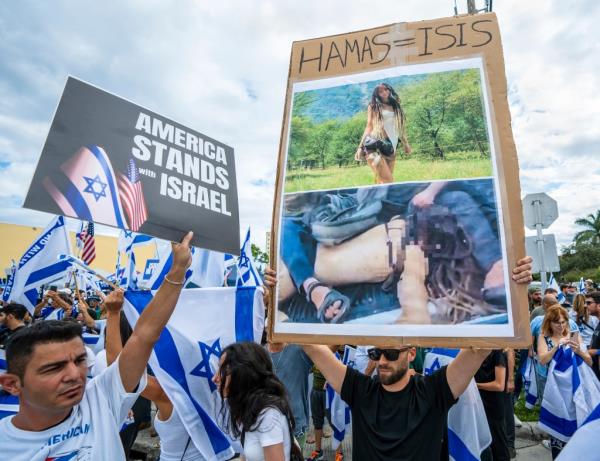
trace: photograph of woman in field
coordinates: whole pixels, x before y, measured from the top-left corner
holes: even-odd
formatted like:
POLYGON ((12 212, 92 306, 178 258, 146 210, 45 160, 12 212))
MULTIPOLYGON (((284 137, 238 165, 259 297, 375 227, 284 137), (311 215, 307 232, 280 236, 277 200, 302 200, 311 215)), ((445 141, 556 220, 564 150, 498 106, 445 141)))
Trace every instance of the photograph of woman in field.
POLYGON ((412 150, 406 138, 406 117, 401 105, 400 98, 392 86, 386 83, 379 83, 373 91, 367 113, 367 124, 355 156, 356 161, 366 160, 369 166, 373 170, 376 184, 393 183, 393 174, 396 161, 396 153, 400 143, 405 154, 410 154, 412 150))
POLYGON ((284 187, 285 193, 417 181, 446 180, 492 177, 493 173, 494 151, 489 124, 489 110, 484 76, 479 60, 395 67, 381 71, 297 83, 293 85, 291 109, 287 117, 288 135, 284 141, 286 154, 284 187))

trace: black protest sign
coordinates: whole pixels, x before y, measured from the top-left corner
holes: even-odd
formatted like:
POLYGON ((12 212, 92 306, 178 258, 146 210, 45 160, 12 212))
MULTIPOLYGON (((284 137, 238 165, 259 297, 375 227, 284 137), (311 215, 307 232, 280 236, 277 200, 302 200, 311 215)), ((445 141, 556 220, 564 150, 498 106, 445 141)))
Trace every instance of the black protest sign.
POLYGON ((188 230, 194 231, 193 245, 223 252, 239 254, 239 217, 233 148, 165 117, 74 78, 69 78, 56 112, 24 204, 28 208, 69 216, 130 230, 178 242, 188 230))

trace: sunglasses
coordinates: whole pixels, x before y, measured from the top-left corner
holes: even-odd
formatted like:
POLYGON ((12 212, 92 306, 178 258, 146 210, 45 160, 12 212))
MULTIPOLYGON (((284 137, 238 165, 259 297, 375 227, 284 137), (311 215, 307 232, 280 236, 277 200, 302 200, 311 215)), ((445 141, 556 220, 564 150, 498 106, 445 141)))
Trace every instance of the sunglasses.
POLYGON ((372 360, 377 361, 381 358, 382 354, 388 361, 394 361, 398 359, 400 353, 410 349, 410 345, 409 347, 404 347, 400 349, 387 349, 373 348, 369 349, 367 353, 369 358, 372 360))
POLYGON ((596 304, 594 301, 585 301, 586 306, 587 305, 596 304))

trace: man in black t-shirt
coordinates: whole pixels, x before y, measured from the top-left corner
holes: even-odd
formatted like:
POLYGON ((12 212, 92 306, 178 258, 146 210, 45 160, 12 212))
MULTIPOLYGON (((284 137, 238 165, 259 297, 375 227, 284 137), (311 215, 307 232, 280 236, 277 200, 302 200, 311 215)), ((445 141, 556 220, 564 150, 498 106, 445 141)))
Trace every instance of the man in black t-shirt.
MULTIPOLYGON (((449 365, 424 378, 409 370, 409 363, 415 358, 416 352, 414 347, 373 348, 369 350, 370 359, 377 362, 378 378, 372 379, 339 362, 327 346, 305 345, 304 349, 332 387, 350 407, 352 412, 353 458, 358 460, 381 461, 439 461, 447 423, 448 410, 465 390, 489 352, 485 350, 462 350, 449 365)), ((531 258, 523 258, 513 272, 513 280, 518 283, 527 283, 531 281, 531 258)))

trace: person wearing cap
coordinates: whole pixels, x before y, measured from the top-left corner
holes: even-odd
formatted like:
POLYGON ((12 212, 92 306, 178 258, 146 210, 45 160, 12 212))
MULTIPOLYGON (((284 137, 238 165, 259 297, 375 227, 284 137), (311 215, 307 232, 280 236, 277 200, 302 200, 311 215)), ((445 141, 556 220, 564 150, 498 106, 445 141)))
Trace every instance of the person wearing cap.
POLYGON ((8 305, 4 306, 2 310, 4 315, 3 324, 5 326, 5 330, 0 334, 0 348, 4 348, 11 336, 19 330, 25 327, 25 319, 28 313, 27 309, 22 304, 10 303, 8 305))
POLYGON ((530 312, 537 307, 541 306, 542 302, 542 297, 541 290, 540 286, 530 285, 528 289, 529 307, 530 312))

